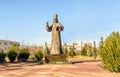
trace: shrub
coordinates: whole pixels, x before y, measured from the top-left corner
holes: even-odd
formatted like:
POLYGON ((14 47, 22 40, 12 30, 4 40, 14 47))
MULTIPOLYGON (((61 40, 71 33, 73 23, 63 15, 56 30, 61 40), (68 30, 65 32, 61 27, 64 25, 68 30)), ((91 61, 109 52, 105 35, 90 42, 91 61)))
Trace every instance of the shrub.
POLYGON ((39 61, 41 61, 43 57, 43 53, 39 50, 37 51, 36 51, 34 55, 35 55, 35 58, 39 61))
POLYGON ((83 56, 87 56, 87 51, 88 49, 86 44, 82 49, 81 52, 82 57, 83 56))
POLYGON ((20 49, 18 44, 15 43, 11 45, 10 46, 8 50, 13 50, 17 52, 20 50, 18 49, 20 49))
POLYGON ((80 49, 79 51, 78 49, 75 53, 76 55, 80 55, 81 53, 80 49))
POLYGON ((4 62, 5 60, 6 55, 2 49, 0 49, 0 62, 4 62))
POLYGON ((17 52, 19 51, 19 45, 15 43, 16 44, 13 44, 9 47, 7 52, 7 56, 11 62, 15 62, 13 61, 15 60, 17 56, 17 52))
POLYGON ((69 54, 70 57, 74 57, 76 54, 74 50, 72 49, 70 49, 69 54))
POLYGON ((28 49, 20 49, 17 59, 19 60, 17 61, 27 61, 28 57, 29 59, 30 54, 28 49))
POLYGON ((16 51, 11 49, 12 50, 8 50, 7 55, 8 59, 9 57, 10 62, 14 62, 15 58, 16 60, 17 52, 16 51))
POLYGON ((108 37, 104 40, 105 41, 101 40, 99 48, 101 53, 102 60, 105 67, 107 69, 112 72, 120 72, 120 36, 119 32, 115 32, 111 33, 109 37, 108 37))

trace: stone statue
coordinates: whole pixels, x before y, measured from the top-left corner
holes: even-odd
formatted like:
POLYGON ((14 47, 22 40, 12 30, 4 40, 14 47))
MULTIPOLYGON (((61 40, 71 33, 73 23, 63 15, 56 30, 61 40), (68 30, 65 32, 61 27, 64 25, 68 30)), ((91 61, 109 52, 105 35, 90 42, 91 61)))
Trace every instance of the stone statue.
POLYGON ((50 54, 63 54, 61 43, 60 31, 63 31, 64 27, 62 25, 58 20, 58 16, 56 13, 54 16, 53 22, 51 26, 50 27, 47 21, 46 26, 46 28, 48 32, 51 32, 52 30, 52 36, 51 43, 51 47, 50 54))

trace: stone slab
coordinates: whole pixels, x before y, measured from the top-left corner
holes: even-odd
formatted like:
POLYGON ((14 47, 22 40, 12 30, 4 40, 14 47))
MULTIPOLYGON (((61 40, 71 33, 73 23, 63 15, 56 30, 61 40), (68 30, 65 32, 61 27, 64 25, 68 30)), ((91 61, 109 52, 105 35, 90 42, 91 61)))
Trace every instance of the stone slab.
POLYGON ((67 62, 66 55, 64 54, 49 54, 51 55, 46 55, 45 58, 45 62, 48 63, 58 63, 56 64, 61 63, 59 64, 67 62))

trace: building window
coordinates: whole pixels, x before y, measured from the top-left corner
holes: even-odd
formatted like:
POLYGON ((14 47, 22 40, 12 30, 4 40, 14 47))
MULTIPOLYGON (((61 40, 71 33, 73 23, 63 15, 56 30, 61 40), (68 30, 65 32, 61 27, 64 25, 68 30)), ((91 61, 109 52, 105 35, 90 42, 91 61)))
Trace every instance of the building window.
POLYGON ((6 45, 7 45, 6 41, 5 44, 6 45))
POLYGON ((11 46, 13 43, 10 43, 11 46))

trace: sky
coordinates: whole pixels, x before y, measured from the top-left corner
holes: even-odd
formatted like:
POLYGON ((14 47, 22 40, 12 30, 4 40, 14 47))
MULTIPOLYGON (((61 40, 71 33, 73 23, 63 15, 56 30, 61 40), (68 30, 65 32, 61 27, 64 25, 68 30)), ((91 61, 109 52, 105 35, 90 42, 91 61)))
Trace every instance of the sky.
POLYGON ((52 24, 53 20, 53 16, 54 14, 58 14, 58 18, 60 23, 64 26, 64 30, 61 33, 61 37, 62 41, 66 43, 70 43, 74 41, 99 41, 100 39, 100 37, 107 37, 111 32, 116 31, 120 31, 120 0, 0 0, 0 39, 4 39, 16 41, 23 43, 23 42, 29 44, 35 44, 40 45, 45 43, 46 42, 50 44, 51 40, 51 33, 46 31, 46 22, 49 22, 49 24, 52 24))

